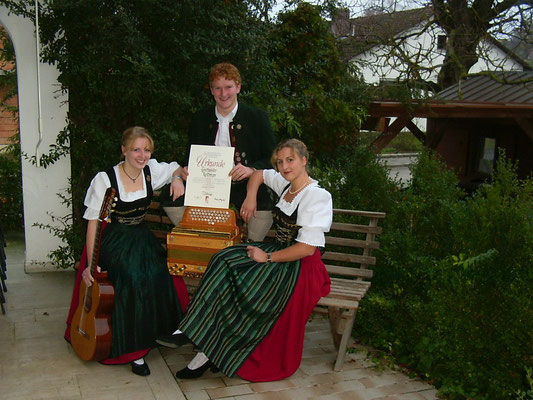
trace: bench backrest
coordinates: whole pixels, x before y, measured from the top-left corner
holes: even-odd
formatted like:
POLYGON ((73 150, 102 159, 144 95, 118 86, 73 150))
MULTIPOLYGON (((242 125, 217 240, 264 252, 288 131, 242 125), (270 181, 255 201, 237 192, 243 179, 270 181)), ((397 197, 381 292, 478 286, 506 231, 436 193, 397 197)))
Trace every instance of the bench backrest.
MULTIPOLYGON (((322 258, 330 275, 349 277, 359 280, 371 279, 374 272, 370 269, 377 262, 372 254, 372 250, 379 248, 379 243, 376 239, 377 235, 381 233, 382 229, 379 225, 379 221, 385 217, 385 213, 355 210, 333 209, 334 221, 330 231, 326 235, 326 247, 322 258)), ((155 236, 166 246, 166 235, 174 226, 161 208, 156 196, 145 218, 155 236)), ((274 232, 270 231, 267 237, 273 238, 274 232)))
POLYGON ((386 214, 381 212, 375 212, 354 210, 334 209, 334 220, 330 232, 326 234, 326 248, 322 258, 330 275, 337 275, 356 278, 358 280, 371 279, 374 273, 370 268, 376 263, 376 259, 372 254, 372 250, 379 248, 379 243, 376 239, 376 236, 381 233, 382 229, 378 224, 380 219, 384 218, 386 214), (351 222, 335 222, 339 220, 349 221, 351 222))

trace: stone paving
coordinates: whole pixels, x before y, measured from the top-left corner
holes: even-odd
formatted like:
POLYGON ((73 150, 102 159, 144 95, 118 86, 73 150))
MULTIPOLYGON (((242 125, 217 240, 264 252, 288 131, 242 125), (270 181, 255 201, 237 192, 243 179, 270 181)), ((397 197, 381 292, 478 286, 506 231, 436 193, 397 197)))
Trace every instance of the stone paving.
POLYGON ((367 349, 361 348, 348 355, 342 372, 333 372, 332 366, 336 356, 329 332, 329 325, 323 316, 315 316, 307 326, 302 365, 291 378, 276 382, 255 383, 208 372, 200 379, 189 381, 178 381, 173 374, 185 366, 194 355, 192 345, 175 350, 162 348, 152 350, 147 358, 152 374, 146 378, 132 374, 129 365, 107 366, 94 362, 84 362, 78 359, 63 336, 74 276, 74 271, 24 274, 23 261, 24 250, 22 237, 8 234, 7 258, 8 262, 6 304, 6 315, 0 315, 0 400, 63 399, 126 399, 130 400, 173 399, 203 400, 208 399, 237 399, 242 400, 277 399, 424 400, 438 399, 436 389, 424 382, 393 370, 378 368, 367 355, 367 349))

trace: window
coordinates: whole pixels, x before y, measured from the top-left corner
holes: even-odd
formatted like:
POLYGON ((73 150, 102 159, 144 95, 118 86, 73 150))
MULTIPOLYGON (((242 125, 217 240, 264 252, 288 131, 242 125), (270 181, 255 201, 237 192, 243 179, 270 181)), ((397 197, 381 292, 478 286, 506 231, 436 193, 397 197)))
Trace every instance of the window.
POLYGON ((438 35, 437 40, 437 49, 442 50, 444 50, 446 47, 446 43, 447 39, 446 35, 438 35))
POLYGON ((491 174, 492 172, 496 156, 496 138, 482 137, 480 143, 478 157, 477 167, 477 171, 483 173, 487 174, 491 174))

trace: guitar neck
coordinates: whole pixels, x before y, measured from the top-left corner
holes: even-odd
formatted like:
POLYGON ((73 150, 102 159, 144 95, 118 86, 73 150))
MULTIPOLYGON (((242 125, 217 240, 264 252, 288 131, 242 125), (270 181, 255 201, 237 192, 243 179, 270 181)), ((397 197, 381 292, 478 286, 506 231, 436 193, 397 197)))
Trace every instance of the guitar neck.
POLYGON ((111 211, 113 205, 113 200, 116 192, 114 188, 108 187, 106 191, 102 205, 96 225, 96 229, 94 233, 94 239, 92 252, 89 265, 90 271, 93 276, 96 271, 97 262, 98 262, 100 246, 101 238, 101 227, 102 221, 106 219, 109 215, 111 211))
POLYGON ((97 222, 96 229, 93 246, 93 249, 90 260, 90 264, 89 268, 93 277, 96 270, 97 263, 99 256, 101 233, 101 228, 102 220, 98 218, 97 222))

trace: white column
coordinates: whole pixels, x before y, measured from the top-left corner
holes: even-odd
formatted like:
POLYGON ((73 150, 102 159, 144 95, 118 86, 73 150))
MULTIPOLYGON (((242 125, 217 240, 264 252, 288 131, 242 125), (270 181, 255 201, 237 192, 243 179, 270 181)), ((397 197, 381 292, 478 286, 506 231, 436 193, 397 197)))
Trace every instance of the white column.
MULTIPOLYGON (((25 159, 24 155, 34 156, 39 139, 38 118, 38 100, 35 28, 31 20, 13 15, 8 15, 8 11, 4 6, 0 6, 0 22, 8 32, 15 47, 18 87, 20 134, 21 150, 23 154, 22 161, 22 172, 25 236, 25 272, 54 270, 54 266, 50 265, 47 254, 62 244, 60 240, 47 231, 33 226, 37 222, 61 227, 59 222, 54 222, 50 216, 66 216, 72 211, 61 204, 57 193, 65 191, 69 184, 70 170, 70 157, 66 157, 46 168, 35 166, 25 159), (45 267, 40 263, 46 263, 45 267)), ((60 93, 60 86, 57 80, 59 74, 55 66, 40 63, 40 71, 42 122, 41 130, 43 137, 40 147, 40 154, 47 153, 50 145, 54 143, 59 132, 65 127, 68 108, 68 95, 60 93)))

